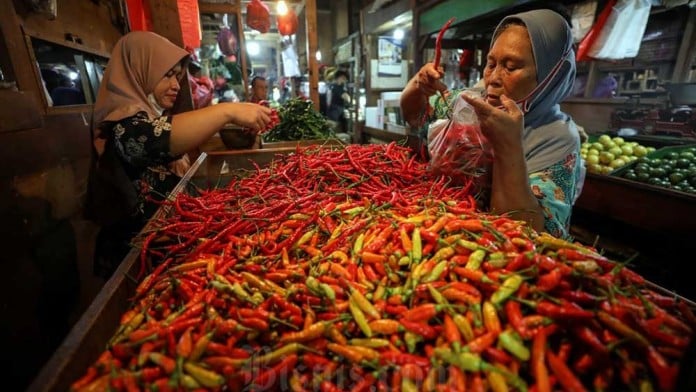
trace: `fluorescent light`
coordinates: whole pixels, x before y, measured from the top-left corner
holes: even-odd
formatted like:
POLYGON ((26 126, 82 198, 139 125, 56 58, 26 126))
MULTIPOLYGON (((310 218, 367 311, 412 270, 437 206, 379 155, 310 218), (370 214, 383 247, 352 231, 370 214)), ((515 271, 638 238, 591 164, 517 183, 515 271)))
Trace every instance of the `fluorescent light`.
POLYGON ((288 10, 288 8, 285 2, 285 1, 280 0, 277 4, 277 12, 279 15, 283 15, 287 14, 288 10))
POLYGON ((247 50, 250 56, 255 56, 259 54, 260 52, 260 47, 258 43, 253 41, 251 41, 247 43, 247 50))
POLYGON ((394 30, 393 34, 393 38, 399 40, 403 39, 404 37, 404 30, 400 28, 398 28, 394 30))

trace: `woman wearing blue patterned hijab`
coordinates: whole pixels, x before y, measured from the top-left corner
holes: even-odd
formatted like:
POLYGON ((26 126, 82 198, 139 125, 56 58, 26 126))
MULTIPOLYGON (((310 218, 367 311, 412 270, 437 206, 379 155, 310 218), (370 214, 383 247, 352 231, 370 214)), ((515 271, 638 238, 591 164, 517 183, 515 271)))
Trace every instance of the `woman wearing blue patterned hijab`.
MULTIPOLYGON (((559 103, 571 93, 575 76, 575 66, 572 35, 568 24, 562 16, 552 10, 540 9, 508 16, 503 19, 494 31, 483 74, 485 99, 473 98, 465 94, 460 95, 475 109, 483 133, 492 145, 494 153, 491 190, 488 208, 494 213, 505 214, 528 222, 531 227, 561 237, 567 237, 572 206, 579 192, 584 176, 584 167, 579 154, 580 141, 577 127, 569 116, 560 111, 559 103)), ((401 101, 402 113, 411 124, 415 125, 433 93, 447 89, 441 82, 443 72, 430 63, 423 66, 407 85, 402 94, 401 101)))

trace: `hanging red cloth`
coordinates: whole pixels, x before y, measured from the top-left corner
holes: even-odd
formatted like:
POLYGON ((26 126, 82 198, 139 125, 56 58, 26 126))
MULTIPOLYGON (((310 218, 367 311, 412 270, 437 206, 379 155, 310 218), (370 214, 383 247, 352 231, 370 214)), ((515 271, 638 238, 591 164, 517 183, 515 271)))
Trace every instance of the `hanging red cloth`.
POLYGON ((201 31, 198 1, 196 0, 178 0, 177 2, 180 24, 182 33, 183 43, 185 47, 199 48, 201 41, 201 31))
POLYGON ((127 12, 128 20, 130 28, 130 31, 152 31, 152 21, 150 13, 150 8, 144 4, 143 0, 126 0, 127 12))

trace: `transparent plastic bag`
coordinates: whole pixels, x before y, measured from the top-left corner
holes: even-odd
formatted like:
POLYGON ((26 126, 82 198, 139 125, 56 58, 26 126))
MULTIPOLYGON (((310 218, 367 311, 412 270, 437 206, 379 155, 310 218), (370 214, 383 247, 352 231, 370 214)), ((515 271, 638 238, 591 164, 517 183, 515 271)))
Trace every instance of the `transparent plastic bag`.
MULTIPOLYGON (((461 185, 471 181, 479 192, 490 188, 493 157, 493 151, 489 142, 482 133, 475 111, 464 99, 459 96, 452 102, 451 119, 447 120, 438 120, 429 126, 428 137, 428 149, 430 156, 430 167, 433 172, 451 177, 454 183, 461 185)), ((462 93, 472 96, 480 96, 480 92, 468 90, 462 93)))

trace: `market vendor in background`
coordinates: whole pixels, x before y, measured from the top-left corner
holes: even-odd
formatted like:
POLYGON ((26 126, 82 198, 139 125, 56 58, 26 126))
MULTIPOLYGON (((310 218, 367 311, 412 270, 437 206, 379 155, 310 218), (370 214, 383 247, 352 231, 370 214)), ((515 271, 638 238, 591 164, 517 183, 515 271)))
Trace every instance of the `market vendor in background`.
MULTIPOLYGON (((539 9, 505 17, 495 29, 484 69, 485 98, 463 97, 475 109, 483 133, 492 145, 494 153, 489 208, 493 212, 499 214, 506 213, 515 218, 527 221, 533 228, 561 237, 567 236, 573 204, 579 194, 584 176, 584 167, 579 153, 580 141, 576 125, 568 115, 560 111, 559 103, 572 92, 576 69, 572 35, 569 25, 561 15, 549 9, 539 9)), ((441 80, 444 72, 428 62, 407 84, 401 97, 401 108, 407 121, 413 126, 420 126, 429 103, 434 104, 436 117, 444 118, 447 108, 437 92, 447 90, 441 80)), ((450 101, 458 96, 458 92, 452 92, 446 99, 450 101)))
POLYGON ((347 126, 347 120, 345 114, 345 109, 351 102, 350 95, 347 93, 345 85, 348 80, 348 74, 346 71, 338 69, 332 76, 332 81, 327 92, 327 101, 328 105, 327 112, 327 117, 338 124, 337 132, 346 132, 347 126))
POLYGON ((250 87, 251 93, 249 101, 253 103, 257 103, 268 100, 268 89, 267 82, 265 78, 261 76, 256 76, 251 80, 250 87))
MULTIPOLYGON (((123 36, 115 45, 98 92, 93 115, 94 144, 98 167, 112 169, 106 180, 101 177, 92 175, 85 210, 87 217, 102 224, 95 250, 95 274, 108 278, 128 252, 131 238, 140 231, 147 220, 158 207, 157 201, 166 197, 189 167, 185 153, 204 143, 227 123, 234 123, 257 131, 265 128, 270 120, 270 108, 250 103, 222 103, 183 113, 170 113, 180 92, 180 84, 187 81, 186 71, 189 53, 155 33, 138 31, 123 36), (115 193, 130 200, 108 200, 115 193), (125 206, 122 211, 117 211, 118 206, 125 206), (94 178, 102 178, 98 183, 94 178)), ((103 172, 93 168, 92 173, 103 172)))

